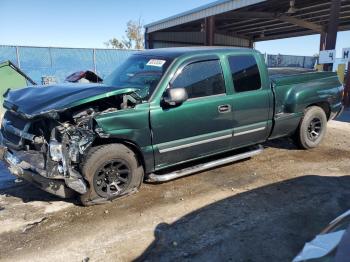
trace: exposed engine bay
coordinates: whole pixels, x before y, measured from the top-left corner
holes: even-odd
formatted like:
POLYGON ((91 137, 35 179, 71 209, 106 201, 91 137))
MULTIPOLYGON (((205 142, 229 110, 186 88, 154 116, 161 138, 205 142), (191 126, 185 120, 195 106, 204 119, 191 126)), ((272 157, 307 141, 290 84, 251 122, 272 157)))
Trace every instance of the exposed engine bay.
POLYGON ((9 109, 5 114, 4 119, 1 127, 2 143, 7 148, 11 155, 13 165, 9 168, 12 173, 17 174, 25 170, 38 174, 45 178, 62 182, 71 189, 80 194, 86 193, 88 185, 82 174, 81 170, 84 157, 97 138, 108 138, 109 136, 99 127, 94 118, 98 115, 111 113, 122 110, 134 108, 138 104, 142 102, 135 92, 107 97, 75 107, 61 110, 46 112, 33 118, 28 118, 22 114, 9 109))

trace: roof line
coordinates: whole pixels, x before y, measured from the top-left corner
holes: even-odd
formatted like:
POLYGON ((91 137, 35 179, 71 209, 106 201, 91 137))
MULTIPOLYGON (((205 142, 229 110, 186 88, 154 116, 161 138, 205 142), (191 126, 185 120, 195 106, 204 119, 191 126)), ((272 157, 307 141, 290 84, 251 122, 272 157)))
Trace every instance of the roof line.
POLYGON ((219 0, 212 3, 198 7, 188 11, 180 13, 176 15, 153 22, 145 25, 146 31, 151 32, 171 27, 180 24, 196 20, 221 13, 237 9, 262 2, 264 2, 267 0, 219 0), (181 22, 175 20, 179 20, 181 17, 181 22))
POLYGON ((163 19, 147 24, 144 26, 145 28, 162 23, 173 19, 176 18, 194 13, 200 11, 204 10, 223 3, 233 1, 231 0, 218 0, 218 1, 197 7, 187 11, 183 12, 180 13, 163 19))

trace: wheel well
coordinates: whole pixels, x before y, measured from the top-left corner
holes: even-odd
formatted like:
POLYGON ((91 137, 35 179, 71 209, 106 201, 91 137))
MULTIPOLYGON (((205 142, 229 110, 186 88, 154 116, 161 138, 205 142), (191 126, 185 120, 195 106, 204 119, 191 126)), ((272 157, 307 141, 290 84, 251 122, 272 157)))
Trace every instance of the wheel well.
POLYGON ((116 143, 125 145, 127 147, 132 150, 135 154, 139 163, 140 166, 141 164, 145 171, 146 170, 144 157, 139 147, 135 144, 130 141, 118 139, 116 138, 96 138, 93 144, 92 145, 93 147, 103 145, 112 144, 116 143))
POLYGON ((331 111, 330 106, 328 102, 321 102, 313 104, 312 104, 306 107, 308 108, 312 106, 317 106, 323 109, 327 117, 327 121, 328 120, 330 119, 331 111))

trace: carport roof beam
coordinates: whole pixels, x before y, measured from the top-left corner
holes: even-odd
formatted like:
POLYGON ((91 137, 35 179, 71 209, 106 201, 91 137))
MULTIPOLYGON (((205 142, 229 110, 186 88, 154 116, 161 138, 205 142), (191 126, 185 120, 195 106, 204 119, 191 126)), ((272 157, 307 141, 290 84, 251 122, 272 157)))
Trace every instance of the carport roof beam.
POLYGON ((237 18, 243 18, 264 19, 269 19, 273 20, 274 19, 290 23, 296 25, 300 27, 309 29, 314 31, 320 33, 324 32, 324 28, 320 25, 315 24, 302 19, 297 18, 283 14, 264 12, 254 12, 250 11, 248 12, 237 12, 234 14, 236 19, 237 18))
MULTIPOLYGON (((209 17, 215 17, 215 26, 214 31, 226 39, 222 44, 247 47, 245 40, 254 42, 317 34, 329 33, 330 20, 332 20, 331 14, 336 13, 338 20, 338 27, 333 27, 332 31, 342 31, 349 30, 350 26, 350 0, 296 0, 295 5, 295 9, 293 13, 288 12, 290 7, 290 0, 220 0, 208 5, 203 6, 178 15, 174 16, 146 25, 146 36, 150 37, 159 33, 169 33, 169 39, 164 39, 164 41, 156 40, 156 47, 171 47, 174 40, 170 40, 171 33, 182 33, 186 40, 185 42, 190 45, 198 45, 198 41, 199 33, 205 34, 204 25, 209 17), (331 12, 331 6, 334 1, 338 2, 339 7, 331 12), (233 35, 237 39, 234 41, 225 41, 233 35), (188 33, 193 32, 193 35, 188 33)), ((181 46, 182 44, 173 43, 176 46, 181 46)), ((220 44, 217 40, 214 44, 220 44)))
POLYGON ((267 1, 268 0, 220 0, 210 4, 199 7, 186 12, 181 13, 177 15, 152 23, 145 25, 148 34, 149 33, 154 32, 186 23, 194 21, 219 14, 249 6, 267 1))

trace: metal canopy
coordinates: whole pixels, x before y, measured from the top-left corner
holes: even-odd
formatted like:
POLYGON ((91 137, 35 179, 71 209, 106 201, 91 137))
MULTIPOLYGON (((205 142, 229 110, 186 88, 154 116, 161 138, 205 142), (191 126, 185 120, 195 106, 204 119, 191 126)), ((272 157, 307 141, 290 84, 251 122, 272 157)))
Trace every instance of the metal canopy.
MULTIPOLYGON (((201 7, 161 21, 146 25, 146 37, 150 42, 152 39, 152 33, 169 32, 210 32, 212 29, 217 34, 245 39, 253 42, 316 34, 326 34, 330 24, 332 10, 334 10, 334 2, 340 2, 339 16, 337 17, 338 31, 350 30, 350 0, 295 0, 295 12, 288 12, 291 5, 290 0, 231 0, 229 1, 218 1, 206 6, 201 7)), ((211 43, 207 41, 203 44, 211 43)))
POLYGON ((185 12, 160 20, 156 22, 145 25, 148 33, 149 33, 169 28, 171 27, 206 18, 207 17, 234 10, 251 5, 266 1, 267 0, 220 0, 209 4, 193 9, 189 11, 185 12))

